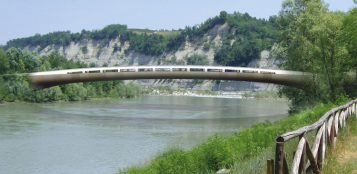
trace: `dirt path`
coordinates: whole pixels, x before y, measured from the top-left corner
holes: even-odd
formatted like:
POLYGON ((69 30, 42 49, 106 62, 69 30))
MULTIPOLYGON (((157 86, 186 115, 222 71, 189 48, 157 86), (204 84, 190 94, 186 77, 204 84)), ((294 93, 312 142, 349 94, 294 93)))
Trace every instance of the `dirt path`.
POLYGON ((349 131, 346 131, 341 135, 340 136, 335 149, 332 150, 329 154, 327 158, 328 158, 324 167, 322 173, 327 174, 333 173, 344 174, 357 174, 357 122, 356 120, 352 120, 349 125, 348 130, 349 131))
POLYGON ((343 147, 344 147, 341 154, 337 157, 339 165, 344 166, 347 168, 350 168, 351 173, 356 174, 357 174, 357 135, 351 135, 349 139, 347 141, 346 139, 343 147))

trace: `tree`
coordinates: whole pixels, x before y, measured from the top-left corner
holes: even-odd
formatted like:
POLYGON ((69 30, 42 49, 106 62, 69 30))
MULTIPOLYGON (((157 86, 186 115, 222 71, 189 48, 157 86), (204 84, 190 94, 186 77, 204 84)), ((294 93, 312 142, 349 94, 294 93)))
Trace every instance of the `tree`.
POLYGON ((254 59, 258 59, 259 57, 260 49, 259 49, 254 41, 247 41, 249 40, 241 42, 236 42, 231 45, 230 42, 225 42, 220 50, 216 53, 214 58, 217 63, 221 65, 236 66, 245 66, 251 61, 254 59))
POLYGON ((25 71, 25 65, 22 59, 23 59, 23 54, 21 50, 16 48, 10 48, 6 53, 9 60, 9 64, 10 72, 17 72, 21 73, 25 71))
POLYGON ((187 60, 187 64, 190 65, 208 65, 209 63, 209 61, 205 55, 194 54, 186 58, 187 60))
POLYGON ((43 58, 42 56, 40 59, 40 63, 41 61, 40 65, 41 63, 40 68, 39 67, 40 71, 47 71, 52 69, 51 64, 48 60, 43 58))
POLYGON ((88 49, 87 46, 83 46, 82 48, 81 46, 81 50, 83 54, 87 54, 88 53, 88 49))
POLYGON ((5 53, 1 48, 0 51, 0 74, 2 74, 6 73, 9 69, 10 65, 9 66, 9 61, 6 54, 5 53))
POLYGON ((225 20, 226 18, 227 20, 228 13, 225 11, 221 11, 219 17, 220 15, 220 18, 225 20))
MULTIPOLYGON (((346 45, 350 59, 346 60, 346 64, 347 68, 345 69, 352 69, 350 70, 356 74, 357 74, 357 49, 356 51, 357 45, 357 8, 353 8, 348 14, 345 18, 343 22, 343 40, 346 44, 346 45)), ((344 86, 348 93, 351 98, 355 98, 357 95, 357 79, 355 79, 351 81, 347 81, 347 82, 344 86)))
POLYGON ((82 100, 87 96, 87 92, 86 88, 84 88, 82 84, 69 84, 62 87, 63 94, 64 92, 65 96, 66 94, 67 100, 72 101, 78 101, 82 100))
POLYGON ((0 104, 3 100, 4 101, 6 93, 4 83, 5 83, 3 78, 1 76, 0 79, 0 104))
POLYGON ((25 70, 25 72, 30 72, 39 71, 41 64, 41 62, 37 56, 33 54, 31 54, 27 52, 25 53, 23 53, 22 61, 24 62, 25 70))
MULTIPOLYGON (((357 8, 353 8, 346 17, 343 22, 343 41, 347 44, 347 48, 349 53, 351 56, 351 63, 350 65, 355 68, 357 68, 357 24, 357 8)), ((354 70, 357 71, 357 69, 354 70)))
POLYGON ((302 105, 312 105, 318 102, 324 102, 333 101, 337 99, 339 95, 343 95, 342 85, 345 68, 345 60, 349 58, 347 57, 345 44, 341 41, 343 14, 339 13, 329 12, 326 5, 319 0, 312 0, 308 1, 302 0, 290 0, 284 2, 283 8, 280 14, 280 24, 287 28, 283 33, 282 39, 279 50, 284 50, 281 57, 283 61, 282 68, 293 70, 308 72, 319 75, 318 81, 308 87, 303 91, 283 87, 282 92, 290 98, 295 106, 302 105))
POLYGON ((120 48, 116 42, 113 47, 113 53, 118 52, 122 51, 121 50, 121 46, 120 48))

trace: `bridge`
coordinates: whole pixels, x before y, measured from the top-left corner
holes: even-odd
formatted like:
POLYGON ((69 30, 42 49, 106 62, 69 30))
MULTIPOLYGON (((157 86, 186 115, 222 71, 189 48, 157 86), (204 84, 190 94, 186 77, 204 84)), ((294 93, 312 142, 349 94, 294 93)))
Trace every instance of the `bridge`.
POLYGON ((313 79, 313 75, 309 73, 294 71, 264 69, 240 67, 216 66, 129 66, 125 67, 108 67, 72 69, 52 71, 30 73, 30 80, 33 85, 40 88, 46 88, 59 85, 72 83, 100 81, 119 80, 157 79, 195 79, 218 80, 225 80, 246 81, 270 83, 295 87, 302 88, 307 84, 311 83, 313 79))

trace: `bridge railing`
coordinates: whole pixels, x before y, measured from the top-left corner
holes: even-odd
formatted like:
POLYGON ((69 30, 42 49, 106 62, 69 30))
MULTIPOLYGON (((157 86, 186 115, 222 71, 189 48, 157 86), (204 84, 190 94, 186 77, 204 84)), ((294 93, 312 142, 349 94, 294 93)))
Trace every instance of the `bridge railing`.
POLYGON ((299 75, 308 74, 310 73, 305 73, 293 71, 282 70, 262 69, 258 68, 238 67, 213 66, 195 66, 192 65, 188 66, 139 66, 117 67, 108 67, 86 68, 75 69, 63 70, 50 71, 44 72, 40 72, 32 73, 32 75, 42 75, 65 74, 75 74, 98 73, 111 73, 116 72, 114 73, 127 72, 188 72, 192 71, 205 72, 227 72, 246 73, 269 74, 294 74, 299 75))
POLYGON ((338 134, 342 128, 346 127, 347 120, 353 115, 356 115, 357 100, 354 100, 344 105, 334 108, 323 115, 318 121, 314 123, 291 132, 289 132, 279 136, 276 140, 275 165, 273 160, 268 160, 267 173, 284 174, 289 173, 293 174, 311 172, 316 173, 320 173, 326 156, 327 148, 335 145, 338 134), (298 138, 298 143, 296 150, 291 159, 288 159, 288 154, 286 154, 287 149, 292 147, 286 147, 285 145, 292 141, 296 141, 298 138), (309 143, 308 133, 314 133, 313 144, 309 143))

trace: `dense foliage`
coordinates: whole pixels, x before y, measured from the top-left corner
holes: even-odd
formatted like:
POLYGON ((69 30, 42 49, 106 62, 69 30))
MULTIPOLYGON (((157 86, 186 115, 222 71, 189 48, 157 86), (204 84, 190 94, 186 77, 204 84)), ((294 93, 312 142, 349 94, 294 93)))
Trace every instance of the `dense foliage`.
POLYGON ((82 83, 63 85, 41 90, 37 90, 31 87, 27 75, 24 73, 39 71, 62 69, 66 69, 86 67, 86 65, 77 62, 69 61, 57 54, 52 54, 48 56, 40 56, 19 50, 15 48, 11 48, 5 52, 0 49, 0 101, 6 101, 11 102, 16 100, 34 102, 46 102, 62 100, 71 101, 85 100, 85 99, 97 97, 109 97, 128 98, 137 96, 140 92, 140 88, 132 84, 125 85, 123 82, 119 81, 85 83, 82 83))
POLYGON ((235 13, 231 15, 224 15, 226 19, 228 25, 231 26, 231 32, 227 34, 227 38, 223 40, 223 44, 221 48, 216 52, 215 57, 215 61, 219 64, 223 65, 236 66, 245 66, 254 59, 258 59, 262 50, 266 49, 270 50, 274 43, 278 41, 280 34, 276 24, 276 17, 271 17, 268 21, 252 17, 248 14, 235 13))
POLYGON ((309 72, 316 74, 315 82, 303 90, 288 88, 283 88, 281 92, 292 100, 293 109, 297 109, 307 106, 312 106, 321 102, 329 102, 334 101, 340 97, 346 95, 350 97, 356 97, 356 79, 351 79, 352 75, 348 75, 352 72, 355 73, 357 58, 355 49, 356 44, 357 26, 356 20, 357 16, 356 9, 352 10, 348 15, 338 12, 330 12, 324 2, 320 0, 289 0, 284 2, 282 10, 279 17, 279 23, 283 31, 283 35, 281 41, 274 49, 273 53, 284 62, 282 66, 286 69, 309 72))
POLYGON ((209 60, 208 60, 207 56, 204 55, 194 54, 190 56, 189 55, 186 59, 187 63, 187 65, 207 65, 209 64, 209 60))

